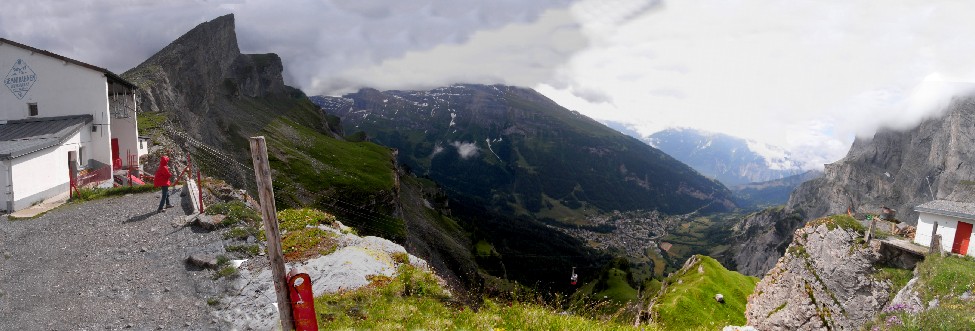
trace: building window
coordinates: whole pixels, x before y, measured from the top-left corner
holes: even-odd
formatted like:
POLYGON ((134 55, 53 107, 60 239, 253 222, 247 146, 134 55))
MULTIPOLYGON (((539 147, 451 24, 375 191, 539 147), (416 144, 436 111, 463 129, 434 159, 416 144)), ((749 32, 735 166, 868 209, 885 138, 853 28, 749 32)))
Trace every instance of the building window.
POLYGON ((78 165, 80 166, 84 166, 86 163, 82 160, 86 160, 84 158, 84 147, 79 147, 78 152, 78 165))
POLYGON ((37 116, 39 112, 38 109, 38 107, 36 103, 28 103, 29 116, 37 116))

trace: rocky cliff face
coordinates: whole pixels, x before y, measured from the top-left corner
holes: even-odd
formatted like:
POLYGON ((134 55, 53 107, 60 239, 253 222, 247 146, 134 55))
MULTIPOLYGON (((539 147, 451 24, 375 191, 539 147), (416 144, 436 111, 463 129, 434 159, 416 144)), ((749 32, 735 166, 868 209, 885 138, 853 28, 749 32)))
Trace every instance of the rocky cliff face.
POLYGON ((801 215, 796 212, 780 208, 771 208, 745 216, 734 228, 731 242, 735 243, 729 256, 730 261, 725 261, 725 265, 731 265, 740 273, 747 275, 760 277, 775 265, 778 260, 785 252, 793 236, 794 229, 802 225, 804 221, 801 215))
POLYGON ((234 131, 253 132, 266 125, 267 120, 253 117, 240 117, 241 103, 258 98, 286 97, 295 90, 284 85, 282 73, 283 66, 279 57, 274 54, 241 54, 238 47, 233 15, 229 14, 199 25, 182 36, 136 67, 122 75, 139 86, 138 96, 140 111, 165 112, 186 131, 205 142, 226 147, 234 131))
POLYGON ((796 231, 793 240, 786 253, 758 284, 749 299, 745 314, 749 324, 761 330, 854 330, 873 318, 887 302, 890 294, 890 283, 879 281, 871 276, 875 271, 873 265, 881 257, 864 242, 861 233, 850 227, 849 223, 856 223, 850 217, 847 224, 838 218, 819 219, 796 231))
POLYGON ((313 205, 341 216, 364 232, 372 232, 405 242, 411 251, 428 258, 433 257, 432 264, 451 284, 468 286, 480 282, 466 236, 453 221, 436 213, 439 209, 423 204, 424 196, 417 192, 421 185, 414 180, 406 182, 402 196, 392 152, 375 144, 344 141, 328 128, 338 127, 337 118, 328 123, 325 115, 301 91, 284 85, 282 60, 275 54, 240 54, 233 15, 226 15, 197 26, 123 76, 141 87, 138 93, 140 112, 160 112, 173 122, 173 129, 185 132, 210 147, 189 146, 194 161, 203 166, 204 175, 218 177, 240 188, 253 188, 253 172, 226 162, 227 154, 246 164, 250 164, 247 137, 259 134, 266 137, 274 175, 277 206, 281 209, 296 205, 306 206, 313 205), (388 228, 376 223, 394 218, 408 223, 401 226, 393 221, 388 228), (344 163, 348 155, 355 155, 356 163, 344 163), (339 207, 334 197, 341 197, 339 207))
POLYGON ((767 230, 772 226, 783 229, 774 233, 789 233, 802 224, 789 215, 796 215, 805 220, 835 214, 845 214, 849 208, 855 212, 878 213, 883 205, 897 210, 897 218, 912 225, 917 223, 917 213, 912 210, 917 205, 935 199, 944 199, 958 201, 972 201, 975 197, 975 96, 955 98, 942 116, 926 120, 916 127, 907 131, 881 130, 871 138, 857 138, 846 157, 826 166, 824 176, 801 183, 791 194, 784 213, 772 218, 755 214, 748 216, 736 230, 741 241, 735 244, 748 250, 736 253, 734 259, 739 265, 739 271, 753 275, 761 275, 768 264, 757 261, 773 261, 781 255, 781 247, 789 243, 790 237, 770 234, 767 230), (754 238, 744 235, 750 232, 760 234, 754 238))
POLYGON ((975 96, 955 98, 943 116, 926 120, 914 129, 905 131, 881 130, 871 138, 857 138, 845 158, 826 166, 824 177, 803 184, 791 195, 789 204, 793 209, 800 210, 809 218, 846 212, 849 207, 855 211, 877 213, 883 205, 897 210, 898 219, 916 225, 918 215, 912 208, 922 203, 937 199, 945 199, 959 201, 971 201, 975 196, 975 96))

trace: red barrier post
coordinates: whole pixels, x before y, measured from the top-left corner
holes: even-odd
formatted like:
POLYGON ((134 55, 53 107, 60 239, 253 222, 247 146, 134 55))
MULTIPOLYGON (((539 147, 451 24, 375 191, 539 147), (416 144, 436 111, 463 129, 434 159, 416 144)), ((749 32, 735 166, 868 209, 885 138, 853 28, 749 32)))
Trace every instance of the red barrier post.
POLYGON ((199 212, 202 213, 204 212, 205 208, 203 204, 202 186, 201 173, 199 168, 197 168, 197 184, 198 192, 199 208, 200 208, 199 212))
POLYGON ((299 268, 293 268, 288 275, 288 288, 289 288, 294 325, 296 331, 318 331, 317 317, 314 306, 314 299, 310 277, 305 271, 299 268))

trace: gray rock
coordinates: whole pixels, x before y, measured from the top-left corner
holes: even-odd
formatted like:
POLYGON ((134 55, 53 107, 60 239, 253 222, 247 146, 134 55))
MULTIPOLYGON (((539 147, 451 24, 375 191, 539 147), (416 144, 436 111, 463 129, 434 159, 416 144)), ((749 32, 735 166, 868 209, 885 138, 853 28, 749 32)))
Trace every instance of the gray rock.
POLYGON ((836 227, 832 230, 825 224, 814 222, 795 232, 794 239, 787 252, 756 286, 748 301, 745 314, 749 324, 761 330, 785 330, 789 329, 804 330, 856 330, 867 321, 872 319, 889 300, 890 283, 873 280, 873 264, 880 258, 875 252, 862 242, 861 235, 857 232, 836 227))
POLYGON ((196 253, 189 256, 186 261, 190 264, 198 267, 212 269, 216 268, 217 264, 217 257, 214 255, 202 253, 196 253))
POLYGON ((748 275, 760 277, 773 267, 780 257, 784 254, 796 228, 805 223, 801 214, 781 208, 770 208, 765 210, 745 216, 736 228, 731 241, 733 246, 730 263, 722 262, 727 265, 735 265, 738 272, 748 275))
POLYGON ((223 215, 214 215, 198 214, 192 223, 206 230, 211 231, 215 230, 219 228, 221 221, 226 217, 223 215))

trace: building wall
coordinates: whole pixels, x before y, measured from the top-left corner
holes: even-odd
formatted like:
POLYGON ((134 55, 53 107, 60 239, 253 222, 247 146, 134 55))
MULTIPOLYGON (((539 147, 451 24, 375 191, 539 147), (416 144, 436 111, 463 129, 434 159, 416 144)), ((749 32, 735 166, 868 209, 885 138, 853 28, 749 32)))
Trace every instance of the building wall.
MULTIPOLYGON (((950 252, 952 248, 955 234, 959 221, 971 223, 974 221, 968 220, 961 220, 951 217, 921 212, 919 218, 916 232, 914 242, 923 246, 928 247, 931 239, 935 222, 938 226, 937 233, 941 235, 942 241, 942 247, 945 251, 950 252)), ((967 255, 975 256, 975 242, 970 238, 970 244, 967 255)), ((973 237, 975 237, 975 231, 973 231, 973 237)))
POLYGON ((0 76, 0 101, 0 120, 15 120, 28 118, 28 103, 36 103, 38 107, 38 117, 47 117, 88 114, 93 115, 93 122, 81 131, 88 133, 83 135, 81 143, 85 148, 85 160, 78 160, 83 165, 111 164, 111 117, 108 111, 108 85, 104 73, 7 44, 0 44, 0 76), (29 89, 19 96, 9 89, 5 79, 18 60, 23 60, 34 73, 35 78, 29 89), (91 132, 92 126, 97 128, 95 132, 91 132))
POLYGON ((10 169, 9 169, 11 162, 10 160, 0 160, 0 210, 8 211, 12 211, 13 207, 12 202, 10 199, 10 192, 12 188, 10 181, 10 169))
MULTIPOLYGON (((136 157, 136 164, 138 164, 139 148, 137 120, 137 114, 133 111, 128 113, 128 117, 116 118, 112 118, 111 129, 112 136, 119 139, 119 157, 122 161, 123 166, 128 166, 127 151, 136 157)), ((118 98, 126 98, 129 105, 134 105, 134 95, 118 96, 118 98)))
POLYGON ((12 162, 13 210, 20 210, 43 200, 68 191, 70 183, 68 160, 68 152, 76 151, 81 142, 81 136, 80 132, 72 135, 64 144, 10 160, 12 162))

